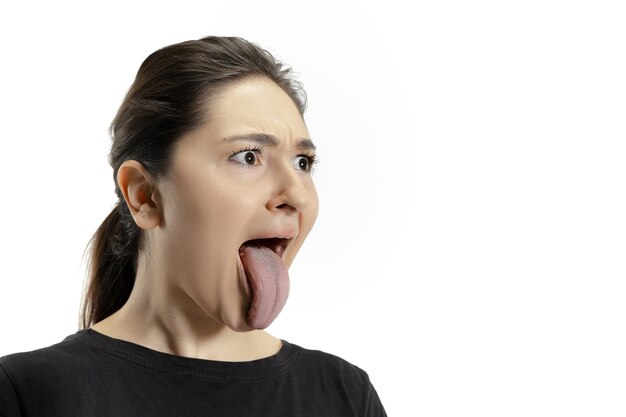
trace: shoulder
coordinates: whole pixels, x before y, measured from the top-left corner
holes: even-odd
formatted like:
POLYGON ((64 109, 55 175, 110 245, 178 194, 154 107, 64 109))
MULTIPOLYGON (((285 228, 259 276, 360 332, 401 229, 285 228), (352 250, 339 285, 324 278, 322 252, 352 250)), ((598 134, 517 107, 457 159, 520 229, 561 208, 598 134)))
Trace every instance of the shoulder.
POLYGON ((71 376, 82 374, 85 368, 84 359, 77 344, 76 334, 67 337, 59 343, 46 347, 30 351, 15 353, 0 357, 0 416, 10 416, 19 415, 25 404, 41 404, 50 399, 59 397, 56 389, 64 384, 71 376))
POLYGON ((15 383, 26 382, 30 380, 39 380, 48 378, 52 381, 71 365, 80 366, 81 361, 85 358, 84 351, 81 347, 79 341, 82 332, 77 333, 66 337, 63 341, 49 346, 30 351, 15 353, 0 357, 0 377, 8 378, 15 383))
POLYGON ((298 358, 295 364, 296 373, 305 381, 305 387, 309 396, 315 397, 324 402, 330 401, 341 405, 343 411, 338 415, 381 416, 386 416, 385 411, 366 371, 358 366, 339 356, 319 350, 308 349, 292 344, 292 347, 297 354, 298 358))
POLYGON ((78 350, 78 346, 77 342, 81 335, 80 331, 67 337, 61 341, 52 345, 29 351, 13 353, 5 356, 0 357, 0 364, 7 367, 26 366, 45 363, 52 359, 73 358, 78 350))
POLYGON ((301 346, 291 343, 295 351, 297 351, 302 360, 316 366, 323 366, 327 369, 329 368, 344 372, 352 373, 363 376, 367 375, 365 371, 356 365, 341 357, 325 351, 305 348, 301 346))
POLYGON ((298 345, 291 344, 294 350, 298 354, 297 367, 311 377, 323 379, 336 385, 340 385, 348 388, 367 391, 370 385, 370 381, 367 372, 358 366, 339 356, 320 350, 304 348, 298 345))

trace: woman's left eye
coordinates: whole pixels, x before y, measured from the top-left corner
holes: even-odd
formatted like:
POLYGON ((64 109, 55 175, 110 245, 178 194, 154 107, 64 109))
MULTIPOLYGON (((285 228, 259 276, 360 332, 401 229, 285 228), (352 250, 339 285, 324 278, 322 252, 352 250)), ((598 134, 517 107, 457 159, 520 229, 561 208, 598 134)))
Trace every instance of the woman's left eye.
POLYGON ((293 164, 294 168, 305 172, 310 172, 315 162, 315 158, 314 156, 304 155, 298 155, 295 159, 294 157, 293 164))
POLYGON ((249 149, 234 153, 230 158, 236 162, 247 166, 251 166, 260 165, 259 158, 259 150, 253 149, 249 149))

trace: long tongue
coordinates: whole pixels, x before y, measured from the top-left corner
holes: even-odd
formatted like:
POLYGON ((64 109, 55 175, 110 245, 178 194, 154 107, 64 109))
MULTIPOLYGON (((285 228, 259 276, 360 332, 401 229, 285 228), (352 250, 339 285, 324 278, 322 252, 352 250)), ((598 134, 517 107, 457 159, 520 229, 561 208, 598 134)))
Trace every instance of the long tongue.
POLYGON ((244 245, 240 251, 240 256, 248 282, 252 288, 252 298, 247 317, 247 324, 252 328, 263 329, 269 326, 278 315, 286 303, 289 291, 289 278, 287 270, 281 258, 273 251, 267 247, 261 246, 252 246, 244 245))

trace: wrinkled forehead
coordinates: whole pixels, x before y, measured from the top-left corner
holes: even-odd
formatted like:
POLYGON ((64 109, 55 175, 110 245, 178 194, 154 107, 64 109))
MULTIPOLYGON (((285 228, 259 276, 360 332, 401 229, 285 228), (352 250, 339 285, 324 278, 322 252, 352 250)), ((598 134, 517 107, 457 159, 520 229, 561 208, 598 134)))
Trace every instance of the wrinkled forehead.
POLYGON ((279 139, 304 138, 309 137, 308 129, 293 100, 277 84, 265 77, 249 77, 227 84, 211 101, 207 123, 214 134, 218 136, 262 132, 272 134, 279 139))

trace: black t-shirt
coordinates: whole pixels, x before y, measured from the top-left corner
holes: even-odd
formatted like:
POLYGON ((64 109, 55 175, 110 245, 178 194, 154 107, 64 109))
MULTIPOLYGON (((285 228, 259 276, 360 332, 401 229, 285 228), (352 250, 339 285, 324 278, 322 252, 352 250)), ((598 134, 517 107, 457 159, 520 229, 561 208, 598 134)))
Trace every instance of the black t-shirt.
POLYGON ((196 416, 386 416, 383 406, 365 371, 336 356, 319 351, 306 349, 284 341, 281 350, 273 356, 246 362, 223 362, 184 357, 160 352, 126 341, 115 339, 90 329, 84 329, 49 347, 29 352, 17 353, 0 358, 0 417, 77 416, 140 416, 144 417, 177 416, 187 417, 196 416))

